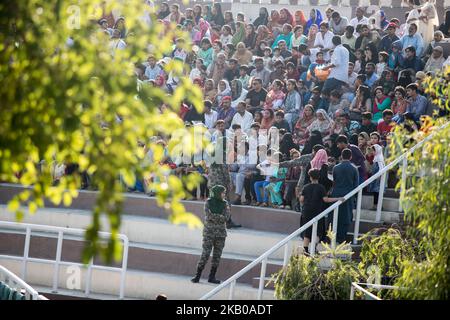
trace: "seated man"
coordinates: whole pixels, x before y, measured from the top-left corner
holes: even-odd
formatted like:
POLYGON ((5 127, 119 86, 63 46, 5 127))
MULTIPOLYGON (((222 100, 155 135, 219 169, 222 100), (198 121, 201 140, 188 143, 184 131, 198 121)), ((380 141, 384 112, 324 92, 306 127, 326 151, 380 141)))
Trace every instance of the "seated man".
POLYGON ((387 109, 383 111, 383 120, 378 123, 377 127, 377 131, 380 135, 380 136, 383 146, 386 146, 386 138, 387 136, 392 130, 396 124, 396 122, 392 120, 394 115, 392 111, 389 109, 387 109))
POLYGON ((427 107, 428 103, 428 100, 423 96, 418 93, 418 85, 415 83, 410 83, 406 88, 408 98, 409 97, 408 101, 409 103, 406 112, 411 113, 413 116, 415 122, 418 123, 418 120, 419 122, 421 116, 426 114, 427 107))

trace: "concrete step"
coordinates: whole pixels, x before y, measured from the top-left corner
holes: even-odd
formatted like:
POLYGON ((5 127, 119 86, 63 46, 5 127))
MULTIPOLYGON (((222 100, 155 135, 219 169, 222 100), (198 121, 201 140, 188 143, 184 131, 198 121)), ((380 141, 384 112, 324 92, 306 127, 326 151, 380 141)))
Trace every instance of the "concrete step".
MULTIPOLYGON (((202 247, 202 229, 191 229, 183 225, 175 225, 171 223, 166 219, 138 216, 124 215, 122 219, 122 224, 119 232, 127 235, 130 241, 139 243, 157 245, 163 245, 194 249, 198 249, 202 247)), ((245 228, 229 229, 224 252, 252 256, 256 258, 268 249, 286 237, 286 234, 263 231, 253 230, 245 228)), ((24 223, 86 229, 89 225, 91 221, 91 213, 85 210, 50 208, 39 209, 35 215, 25 214, 24 223)), ((5 205, 0 205, 0 220, 7 221, 15 221, 15 216, 8 212, 5 205)), ((284 254, 283 248, 272 254, 272 258, 282 259, 284 254)), ((110 229, 105 216, 101 220, 102 230, 107 231, 110 229)), ((298 240, 291 242, 293 246, 298 240)), ((28 213, 25 207, 23 212, 28 213)))
MULTIPOLYGON (((208 283, 204 278, 197 285, 190 282, 191 277, 163 274, 165 273, 145 272, 134 270, 127 270, 125 289, 125 298, 130 299, 145 299, 154 300, 157 295, 163 293, 171 300, 190 300, 197 299, 213 289, 216 285, 208 283)), ((119 273, 110 271, 99 270, 93 269, 92 276, 91 291, 95 300, 101 297, 108 299, 117 299, 119 291, 120 277, 119 273)), ((26 280, 31 285, 38 288, 41 291, 52 291, 48 289, 52 286, 53 272, 53 266, 42 263, 29 262, 28 266, 26 280)), ((76 297, 78 296, 82 297, 85 289, 85 279, 86 273, 84 269, 81 269, 81 274, 80 288, 77 290, 70 290, 67 285, 68 281, 68 274, 66 266, 61 266, 59 274, 59 290, 62 294, 76 297)), ((235 287, 234 300, 249 300, 256 299, 257 295, 257 290, 250 285, 237 283, 235 287)), ((21 262, 0 258, 0 263, 15 273, 20 274, 21 268, 21 262)), ((218 293, 214 298, 223 300, 228 298, 229 290, 225 289, 218 293)), ((273 292, 269 290, 265 290, 263 294, 263 299, 268 300, 274 300, 273 292)))
MULTIPOLYGON (((195 273, 201 253, 201 248, 195 249, 157 245, 151 245, 131 242, 128 254, 128 268, 138 270, 152 272, 158 272, 177 275, 191 276, 195 273)), ((56 238, 40 234, 36 235, 32 233, 30 244, 29 257, 53 260, 56 260, 56 238)), ((226 279, 233 275, 253 261, 257 257, 240 255, 229 253, 223 253, 217 273, 218 278, 226 279)), ((16 256, 18 257, 23 256, 24 238, 24 234, 9 233, 4 232, 0 234, 0 255, 16 256)), ((62 249, 61 261, 81 263, 82 250, 85 242, 67 239, 64 239, 62 249)), ((237 281, 244 283, 251 283, 253 277, 259 274, 260 270, 260 266, 256 266, 237 281)), ((282 265, 282 260, 270 259, 267 265, 267 273, 273 273, 280 269, 282 265)), ((205 268, 203 276, 207 278, 210 268, 210 260, 205 268)), ((94 259, 95 265, 107 265, 99 259, 94 259)), ((120 267, 122 265, 113 263, 110 266, 120 267)))
MULTIPOLYGON (((266 231, 285 234, 290 234, 298 228, 300 223, 300 214, 294 211, 247 206, 233 206, 231 211, 234 221, 241 224, 246 228, 261 231, 266 231)), ((124 215, 141 216, 152 218, 158 218, 167 219, 168 215, 164 209, 157 206, 155 198, 151 198, 144 195, 126 193, 123 209, 124 215)), ((97 192, 91 191, 80 191, 78 198, 72 202, 71 209, 91 210, 95 203, 97 192)), ((5 204, 16 194, 25 188, 15 185, 8 185, 2 184, 0 187, 0 204, 5 204)), ((204 202, 196 201, 182 201, 188 211, 193 213, 202 219, 204 215, 204 202)), ((384 198, 383 206, 386 211, 394 212, 398 210, 398 199, 390 198, 384 198)), ((372 196, 363 196, 362 206, 364 210, 372 207, 372 196)), ((56 207, 50 203, 46 203, 46 207, 56 207)))

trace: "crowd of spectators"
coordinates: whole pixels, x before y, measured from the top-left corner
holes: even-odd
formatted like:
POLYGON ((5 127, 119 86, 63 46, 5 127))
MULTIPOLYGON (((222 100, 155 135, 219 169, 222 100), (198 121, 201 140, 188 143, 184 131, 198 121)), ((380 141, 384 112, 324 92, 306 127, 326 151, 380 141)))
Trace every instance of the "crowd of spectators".
MULTIPOLYGON (((204 97, 204 111, 199 113, 188 100, 181 107, 179 115, 189 127, 199 125, 207 128, 212 144, 222 141, 217 137, 224 137, 229 148, 226 155, 231 184, 230 201, 237 205, 242 204, 301 210, 299 200, 304 185, 310 183, 309 169, 317 169, 320 173, 314 176, 325 188, 327 194, 331 194, 333 186, 333 167, 341 161, 341 152, 345 149, 351 150, 351 161, 358 169, 360 184, 384 166, 392 127, 403 125, 418 131, 426 117, 444 116, 445 112, 436 107, 424 89, 424 78, 434 75, 450 64, 450 58, 446 50, 450 33, 450 15, 448 10, 441 25, 436 10, 430 1, 419 7, 411 1, 410 11, 405 14, 405 20, 387 16, 381 11, 369 18, 362 7, 356 8, 354 17, 344 17, 337 8, 329 8, 323 13, 316 9, 306 12, 299 10, 292 12, 285 8, 269 12, 264 6, 260 8, 258 17, 253 20, 241 13, 223 12, 220 3, 202 6, 198 4, 182 12, 177 4, 162 3, 158 9, 156 22, 167 26, 172 23, 189 34, 190 39, 175 39, 172 53, 158 62, 152 54, 135 68, 139 86, 156 86, 171 94, 181 79, 165 72, 163 65, 174 59, 184 62, 185 76, 202 89, 204 97), (192 43, 192 51, 183 49, 186 42, 192 43), (236 152, 240 145, 244 146, 242 153, 236 152)), ((198 171, 204 179, 199 189, 192 192, 191 199, 206 199, 208 192, 209 161, 202 156, 193 163, 184 163, 179 159, 166 158, 176 175, 184 175, 198 171)), ((100 27, 111 36, 111 53, 127 48, 126 18, 108 16, 98 22, 100 27)), ((364 191, 374 193, 376 202, 380 181, 376 181, 364 191)), ((145 187, 145 180, 136 185, 136 190, 150 192, 145 187)), ((165 145, 165 141, 161 138, 158 143, 165 145)))

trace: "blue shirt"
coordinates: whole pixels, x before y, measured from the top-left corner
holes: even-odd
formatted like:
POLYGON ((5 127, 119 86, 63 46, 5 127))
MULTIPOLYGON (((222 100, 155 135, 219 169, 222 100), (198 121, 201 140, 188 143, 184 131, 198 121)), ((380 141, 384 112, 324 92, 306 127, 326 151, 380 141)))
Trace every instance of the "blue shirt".
POLYGON ((378 80, 378 77, 376 73, 374 72, 371 77, 368 77, 365 82, 366 85, 371 88, 376 81, 378 80))
POLYGON ((419 121, 421 116, 425 114, 427 109, 428 102, 427 98, 419 94, 418 94, 416 98, 414 99, 410 98, 408 101, 409 103, 406 111, 412 113, 415 121, 419 121))
POLYGON ((415 33, 412 37, 408 34, 404 35, 400 40, 400 41, 402 45, 404 56, 406 56, 405 54, 405 50, 408 46, 412 46, 415 47, 416 51, 416 56, 421 57, 424 49, 424 42, 422 37, 419 33, 415 33))

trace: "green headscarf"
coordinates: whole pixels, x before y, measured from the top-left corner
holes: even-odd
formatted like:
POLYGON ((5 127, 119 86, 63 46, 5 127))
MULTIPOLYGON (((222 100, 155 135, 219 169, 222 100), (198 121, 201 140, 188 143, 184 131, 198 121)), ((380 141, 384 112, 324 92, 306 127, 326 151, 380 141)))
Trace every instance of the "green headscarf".
POLYGON ((209 210, 214 214, 222 214, 224 209, 225 209, 226 203, 221 197, 220 194, 226 191, 226 189, 224 186, 220 185, 216 185, 210 189, 210 196, 208 200, 209 210))
POLYGON ((245 40, 246 34, 245 28, 244 24, 240 23, 238 23, 237 26, 241 26, 236 31, 232 38, 231 43, 236 47, 239 42, 243 42, 245 40))

